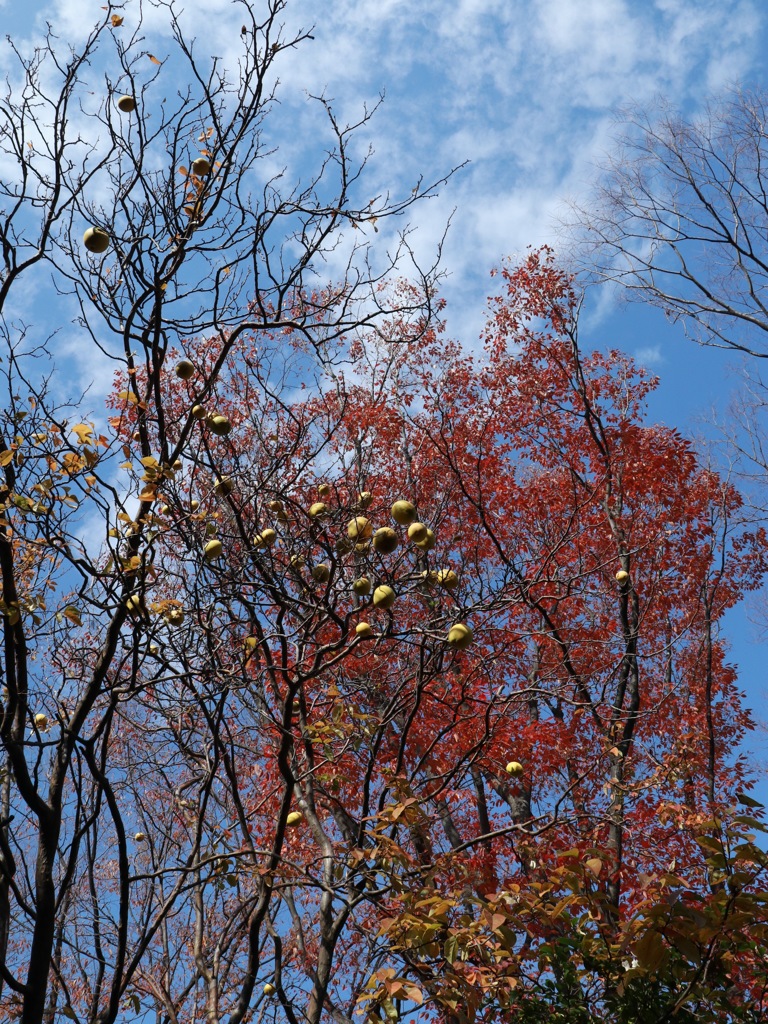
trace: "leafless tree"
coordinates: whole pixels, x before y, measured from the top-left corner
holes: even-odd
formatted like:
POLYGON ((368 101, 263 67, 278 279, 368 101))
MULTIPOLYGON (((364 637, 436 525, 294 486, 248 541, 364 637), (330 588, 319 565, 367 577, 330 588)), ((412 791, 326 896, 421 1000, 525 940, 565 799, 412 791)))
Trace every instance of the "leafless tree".
POLYGON ((768 96, 760 89, 748 91, 735 90, 696 117, 685 117, 663 102, 654 108, 625 111, 620 117, 621 134, 614 154, 600 170, 591 199, 575 210, 567 225, 581 267, 596 280, 618 282, 633 295, 658 307, 674 322, 682 321, 698 342, 763 358, 768 354, 768 96))

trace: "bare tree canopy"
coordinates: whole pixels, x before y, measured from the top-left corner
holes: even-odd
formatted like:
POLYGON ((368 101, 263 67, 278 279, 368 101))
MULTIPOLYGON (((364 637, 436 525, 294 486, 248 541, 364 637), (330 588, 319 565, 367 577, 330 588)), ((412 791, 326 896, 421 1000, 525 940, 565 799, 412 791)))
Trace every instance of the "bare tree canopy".
POLYGON ((668 105, 622 112, 620 120, 623 131, 616 151, 603 167, 590 202, 579 208, 569 227, 576 239, 579 263, 599 280, 619 282, 638 297, 661 308, 672 321, 682 321, 698 342, 761 357, 768 357, 768 139, 766 129, 768 98, 762 91, 733 91, 698 117, 686 119, 668 105))

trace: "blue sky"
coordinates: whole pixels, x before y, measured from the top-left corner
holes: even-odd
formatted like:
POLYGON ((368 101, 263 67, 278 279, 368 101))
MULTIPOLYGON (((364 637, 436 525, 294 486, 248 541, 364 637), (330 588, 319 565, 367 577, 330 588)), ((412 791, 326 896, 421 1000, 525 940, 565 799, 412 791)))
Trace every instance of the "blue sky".
MULTIPOLYGON (((558 245, 557 222, 568 200, 583 196, 593 176, 593 167, 611 147, 615 109, 627 103, 649 103, 661 95, 690 114, 733 82, 761 83, 762 57, 768 48, 768 7, 760 0, 452 0, 290 0, 284 15, 287 27, 313 27, 314 40, 285 55, 281 73, 281 105, 272 126, 288 176, 301 173, 308 151, 322 148, 322 125, 307 93, 331 97, 342 119, 354 119, 384 91, 387 98, 359 142, 374 149, 365 186, 374 193, 407 193, 421 173, 428 180, 469 159, 437 197, 412 210, 412 244, 420 257, 429 262, 450 218, 452 223, 444 248, 444 295, 448 300, 448 333, 470 343, 481 329, 491 266, 543 242, 558 245)), ((653 417, 690 433, 713 404, 723 412, 734 381, 724 371, 732 357, 696 346, 654 312, 604 301, 589 306, 581 329, 584 343, 622 347, 661 375, 662 385, 652 404, 653 417)), ((2 28, 20 42, 34 39, 46 19, 60 38, 76 42, 103 13, 100 0, 0 0, 2 28)), ((213 52, 235 64, 242 10, 228 0, 183 0, 183 21, 188 37, 198 36, 200 53, 213 52)), ((758 715, 768 719, 768 693, 760 650, 752 643, 745 611, 730 617, 734 658, 742 668, 742 682, 758 715)), ((147 5, 147 49, 163 57, 166 14, 147 5)), ((81 373, 100 373, 89 352, 81 373)), ((385 226, 376 242, 384 248, 392 239, 385 226)), ((5 49, 0 52, 0 74, 6 71, 5 49)), ((77 342, 65 341, 77 361, 77 342)), ((768 762, 768 743, 759 754, 768 762)))

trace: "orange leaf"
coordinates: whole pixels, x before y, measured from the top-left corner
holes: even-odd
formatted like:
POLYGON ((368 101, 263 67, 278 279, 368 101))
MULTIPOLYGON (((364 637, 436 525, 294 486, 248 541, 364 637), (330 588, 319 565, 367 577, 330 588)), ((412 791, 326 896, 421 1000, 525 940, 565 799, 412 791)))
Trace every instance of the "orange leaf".
POLYGON ((110 19, 112 27, 115 28, 120 26, 123 24, 124 18, 121 16, 113 14, 110 19))
POLYGON ((149 56, 150 61, 156 65, 161 65, 162 62, 153 55, 151 54, 147 54, 148 58, 149 56))

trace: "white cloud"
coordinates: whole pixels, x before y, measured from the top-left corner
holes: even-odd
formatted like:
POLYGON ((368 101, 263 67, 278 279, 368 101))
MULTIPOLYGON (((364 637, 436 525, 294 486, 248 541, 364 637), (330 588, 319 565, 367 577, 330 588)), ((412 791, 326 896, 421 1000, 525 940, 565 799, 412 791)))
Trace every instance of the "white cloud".
MULTIPOLYGON (((280 56, 281 102, 265 124, 269 140, 281 149, 269 162, 272 168, 286 167, 286 182, 306 174, 329 141, 326 125, 305 93, 323 94, 332 99, 342 122, 351 121, 386 88, 388 100, 362 132, 354 151, 362 157, 370 144, 376 150, 362 187, 368 194, 408 194, 420 173, 431 180, 467 158, 473 161, 445 187, 440 198, 413 210, 412 219, 420 228, 411 238, 421 260, 428 261, 455 206, 456 212, 445 250, 448 294, 466 327, 480 322, 489 268, 509 253, 556 237, 556 213, 564 196, 582 193, 600 156, 610 144, 611 109, 631 101, 643 103, 662 93, 682 105, 700 104, 708 91, 751 73, 766 37, 766 18, 757 0, 557 0, 459 0, 447 11, 443 0, 339 0, 323 6, 309 0, 289 0, 283 18, 286 36, 305 27, 315 38, 280 56)), ((182 23, 201 61, 211 51, 234 73, 245 42, 240 33, 243 7, 225 0, 184 0, 182 23)), ((82 39, 95 14, 90 0, 50 0, 39 16, 49 18, 61 38, 82 39)), ((145 4, 146 49, 162 58, 171 48, 166 8, 145 4)), ((186 80, 171 63, 162 69, 154 95, 183 88, 186 80)), ((120 38, 129 39, 138 7, 128 0, 120 38)), ((376 245, 392 240, 391 230, 383 226, 376 245)), ((328 264, 328 273, 344 266, 340 253, 328 264)))
POLYGON ((656 367, 664 362, 664 358, 660 345, 653 345, 636 349, 633 354, 635 359, 638 364, 647 368, 656 367))

